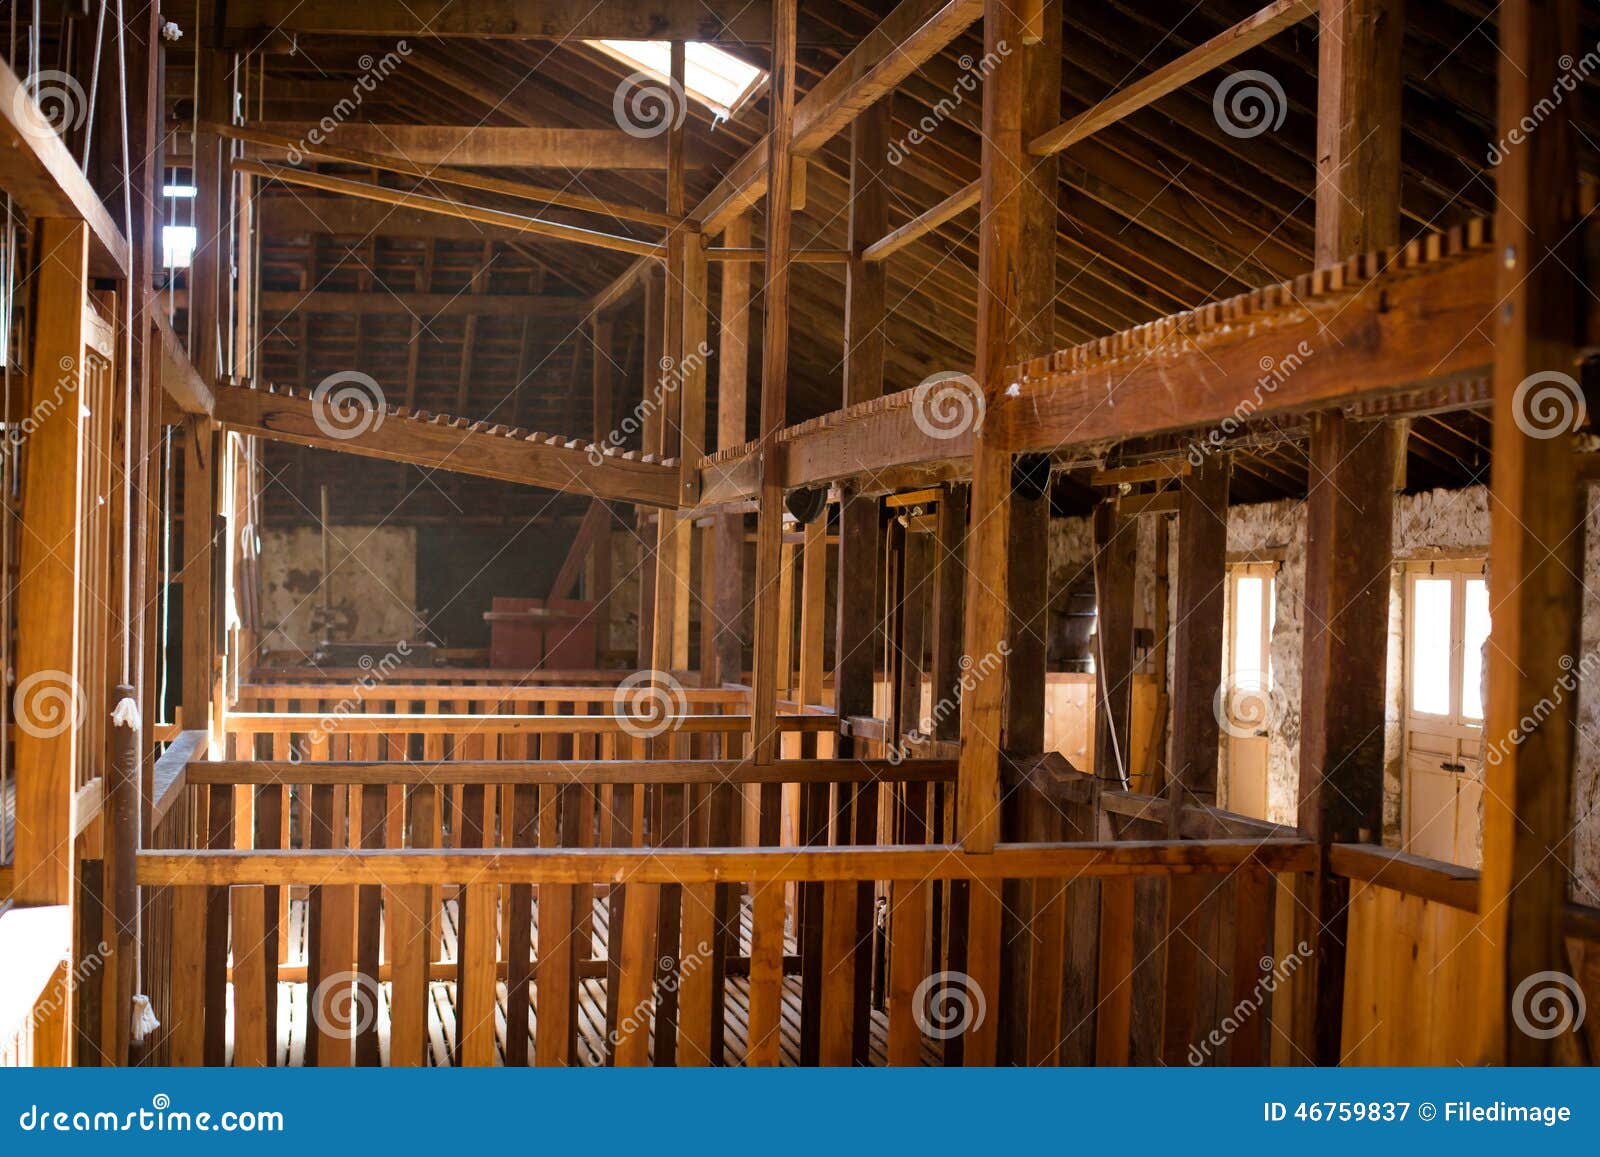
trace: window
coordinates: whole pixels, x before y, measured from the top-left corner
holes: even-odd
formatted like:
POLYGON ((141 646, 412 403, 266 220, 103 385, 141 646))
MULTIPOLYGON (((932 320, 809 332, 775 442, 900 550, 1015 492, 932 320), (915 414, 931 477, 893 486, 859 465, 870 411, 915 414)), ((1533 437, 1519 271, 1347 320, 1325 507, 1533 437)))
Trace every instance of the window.
POLYGON ((164 225, 162 231, 163 266, 169 269, 186 269, 191 265, 194 251, 197 243, 197 231, 194 226, 174 225, 164 225))
POLYGON ((167 270, 187 269, 191 264, 198 237, 193 221, 195 199, 198 192, 187 170, 171 170, 163 186, 162 264, 167 270))
POLYGON ((1483 713, 1482 654, 1489 631, 1488 591, 1482 561, 1448 561, 1415 564, 1408 569, 1406 652, 1408 705, 1412 715, 1436 717, 1460 725, 1482 724, 1483 713))
POLYGON ((1490 628, 1488 591, 1482 559, 1412 562, 1405 570, 1404 632, 1405 712, 1403 743, 1402 835, 1407 852, 1471 867, 1479 862, 1479 820, 1482 788, 1483 652, 1490 628))
MULTIPOLYGON (((755 93, 767 77, 763 71, 710 44, 690 43, 685 46, 685 72, 684 89, 687 96, 710 108, 719 118, 727 118, 755 93)), ((646 72, 664 83, 670 82, 671 66, 671 45, 666 41, 597 40, 585 42, 637 70, 646 72)))

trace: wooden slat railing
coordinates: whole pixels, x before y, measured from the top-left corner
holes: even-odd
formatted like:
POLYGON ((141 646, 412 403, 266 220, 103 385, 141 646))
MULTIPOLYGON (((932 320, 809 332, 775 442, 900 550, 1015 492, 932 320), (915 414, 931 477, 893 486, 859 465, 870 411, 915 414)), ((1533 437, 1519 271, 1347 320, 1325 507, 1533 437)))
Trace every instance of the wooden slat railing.
MULTIPOLYGON (((274 886, 307 885, 319 893, 306 988, 312 992, 306 1062, 421 1064, 445 1051, 460 1064, 581 1064, 592 1049, 615 1065, 655 1063, 993 1063, 1003 1035, 1019 1040, 1020 1056, 1033 1063, 1059 1063, 1077 1012, 1057 982, 1070 947, 1065 916, 1069 887, 1093 880, 1106 887, 1104 927, 1118 939, 1105 980, 1095 999, 1118 1008, 1140 964, 1131 924, 1115 922, 1125 885, 1163 883, 1176 897, 1164 938, 1170 954, 1188 940, 1195 905, 1212 897, 1240 904, 1274 872, 1305 871, 1315 862, 1315 848, 1299 839, 1000 846, 992 855, 968 855, 955 846, 716 849, 670 848, 147 852, 139 859, 141 881, 172 896, 174 974, 171 1031, 171 1062, 199 1064, 231 1038, 234 1064, 276 1063, 276 983, 262 929, 274 886), (1023 1021, 1002 986, 1002 892, 1010 882, 1026 882, 1040 894, 1025 935, 1032 965, 1023 1021), (615 945, 602 977, 579 957, 580 888, 612 890, 607 937, 615 945), (381 893, 386 937, 384 955, 364 957, 360 924, 327 915, 358 912, 367 891, 381 893), (454 981, 436 982, 432 948, 443 930, 455 945, 454 981), (337 1012, 386 1009, 387 1037, 381 1041, 375 1015, 341 1023, 337 1012), (730 1027, 717 1018, 732 984, 742 1022, 730 1027), (428 1015, 442 985, 454 1013, 441 1025, 428 1015), (211 972, 227 983, 230 943, 232 998, 217 999, 211 972), (821 934, 812 943, 801 933, 809 904, 821 934), (597 1041, 594 1020, 597 989, 606 1012, 597 1041), (805 984, 807 960, 816 962, 819 984, 805 984), (797 951, 801 977, 784 980, 797 951), (732 979, 726 965, 731 957, 747 975, 732 979)), ((1191 1000, 1186 960, 1169 960, 1157 990, 1164 1055, 1183 1053, 1209 1026, 1213 1009, 1191 1000)), ((1130 1014, 1102 1017, 1098 1031, 1110 1060, 1139 1032, 1130 1014)), ((1245 929, 1233 943, 1251 978, 1268 943, 1265 928, 1245 929)), ((1234 1060, 1253 1056, 1235 1034, 1234 1060)))

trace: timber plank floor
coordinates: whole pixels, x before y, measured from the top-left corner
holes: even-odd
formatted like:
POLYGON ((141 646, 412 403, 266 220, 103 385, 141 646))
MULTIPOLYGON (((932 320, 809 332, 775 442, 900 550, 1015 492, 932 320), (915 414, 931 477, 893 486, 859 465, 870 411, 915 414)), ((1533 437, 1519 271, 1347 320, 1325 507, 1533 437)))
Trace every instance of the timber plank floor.
MULTIPOLYGON (((308 985, 300 979, 278 983, 276 1065, 303 1066, 309 1025, 308 985)), ((600 1067, 606 1063, 606 982, 603 976, 579 980, 576 1062, 581 1067, 600 1067)), ((456 1037, 455 981, 435 980, 429 983, 428 1016, 428 1064, 438 1067, 450 1066, 456 1037)), ((743 1065, 748 1041, 749 983, 744 976, 727 976, 725 984, 725 1064, 743 1065)), ((784 979, 781 1036, 782 1064, 793 1067, 799 1063, 801 980, 797 974, 784 979)), ((299 896, 290 901, 284 965, 290 970, 303 969, 307 956, 307 900, 299 896)), ((593 959, 602 965, 606 958, 609 910, 604 895, 595 898, 593 917, 593 959)), ((458 912, 456 899, 440 903, 440 935, 446 959, 454 959, 458 912)), ((879 1067, 886 1062, 887 1016, 876 1008, 871 1013, 870 1063, 879 1067)), ((389 1064, 390 985, 386 980, 379 985, 381 997, 376 1008, 382 1064, 389 1064)), ((496 1016, 497 1054, 504 1060, 506 1023, 506 985, 497 983, 496 1016)), ((739 952, 748 953, 752 927, 749 897, 741 903, 739 952)), ((924 1039, 923 1064, 941 1064, 938 1042, 924 1039)), ((529 1016, 529 1052, 532 1057, 538 1004, 534 1001, 529 1016)), ((797 948, 792 935, 786 937, 785 954, 793 955, 797 948)), ((537 933, 537 901, 533 902, 535 937, 537 933)), ((229 992, 230 1059, 232 988, 229 992)))

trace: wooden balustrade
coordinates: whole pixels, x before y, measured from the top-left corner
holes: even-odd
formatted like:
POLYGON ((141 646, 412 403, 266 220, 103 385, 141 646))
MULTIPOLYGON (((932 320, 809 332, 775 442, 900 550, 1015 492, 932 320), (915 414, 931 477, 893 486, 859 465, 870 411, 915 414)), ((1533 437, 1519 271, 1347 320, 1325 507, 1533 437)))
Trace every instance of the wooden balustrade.
MULTIPOLYGON (((1219 1009, 1193 1000, 1188 943, 1196 911, 1208 902, 1239 913, 1233 956, 1248 967, 1228 995, 1256 976, 1270 926, 1250 925, 1248 911, 1270 872, 1306 870, 1313 861, 1310 846, 1296 839, 1001 846, 992 855, 968 855, 955 846, 720 849, 662 848, 148 852, 140 860, 141 879, 168 899, 174 923, 170 1061, 197 1064, 231 1041, 232 1062, 521 1064, 776 1063, 993 1063, 1002 1032, 1021 1032, 1029 1061, 1050 1064, 1069 1059, 1063 1046, 1102 1005, 1097 1038, 1109 1059, 1130 1054, 1153 1024, 1168 1057, 1188 1049, 1219 1009), (289 1015, 309 1028, 282 1059, 273 1022, 279 981, 264 928, 274 886, 312 886, 307 979, 289 1015), (1076 1001, 1061 967, 1072 955, 1064 915, 1089 883, 1102 887, 1104 982, 1076 1001), (1028 928, 1030 975, 1002 981, 1000 894, 1005 881, 1025 881, 1040 899, 1028 928), (1167 968, 1151 972, 1133 926, 1116 916, 1147 885, 1169 890, 1172 913, 1156 938, 1167 968), (1025 1021, 1015 1022, 1003 983, 1026 984, 1025 1021), (382 892, 382 924, 364 925, 366 891, 382 892), (581 946, 603 932, 605 959, 586 959, 581 946), (431 950, 443 938, 455 967, 440 970, 431 950), (230 944, 232 1000, 215 998, 216 980, 228 981, 230 944), (1132 1010, 1153 996, 1156 1015, 1146 1024, 1132 1010), (680 918, 669 926, 659 918, 671 900, 680 918), (583 887, 613 895, 585 905, 583 887)), ((1235 1060, 1254 1055, 1234 1037, 1235 1060)))

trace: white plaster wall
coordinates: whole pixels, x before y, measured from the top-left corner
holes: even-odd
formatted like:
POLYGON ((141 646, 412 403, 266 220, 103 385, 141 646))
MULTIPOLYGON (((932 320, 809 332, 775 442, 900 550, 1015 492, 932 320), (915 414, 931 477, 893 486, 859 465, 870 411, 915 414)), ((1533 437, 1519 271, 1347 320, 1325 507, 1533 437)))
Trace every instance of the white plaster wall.
MULTIPOLYGON (((363 641, 411 640, 420 636, 421 628, 416 619, 416 536, 414 528, 383 526, 330 526, 331 600, 349 626, 338 638, 363 641)), ((315 526, 267 530, 263 535, 260 565, 265 644, 269 650, 310 654, 319 640, 312 628, 312 613, 322 600, 321 534, 315 526)))

